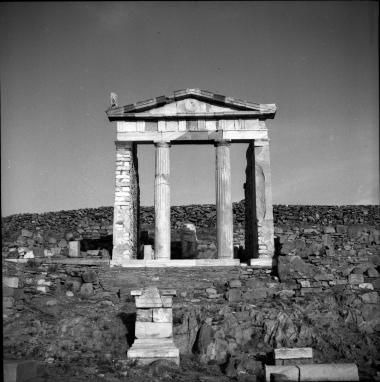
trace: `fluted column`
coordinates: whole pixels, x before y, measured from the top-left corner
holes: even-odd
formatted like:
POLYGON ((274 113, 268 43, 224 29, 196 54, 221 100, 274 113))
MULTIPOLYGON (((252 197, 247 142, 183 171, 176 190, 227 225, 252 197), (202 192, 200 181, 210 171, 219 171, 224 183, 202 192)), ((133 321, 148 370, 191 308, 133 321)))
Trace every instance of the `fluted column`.
POLYGON ((216 205, 217 221, 216 234, 218 259, 233 259, 233 218, 231 194, 231 178, 230 155, 230 142, 226 141, 219 141, 215 143, 216 151, 216 205))
POLYGON ((170 259, 170 238, 171 234, 170 229, 170 186, 169 182, 170 168, 170 155, 169 157, 170 145, 168 142, 159 142, 155 144, 155 173, 154 194, 155 216, 155 259, 170 259))

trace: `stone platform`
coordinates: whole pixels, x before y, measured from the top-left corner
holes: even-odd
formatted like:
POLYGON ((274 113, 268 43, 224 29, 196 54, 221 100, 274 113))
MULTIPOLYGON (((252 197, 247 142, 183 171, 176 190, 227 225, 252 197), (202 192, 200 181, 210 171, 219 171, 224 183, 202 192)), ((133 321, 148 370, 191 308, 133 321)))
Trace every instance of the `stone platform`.
MULTIPOLYGON (((185 267, 219 267, 240 266, 240 261, 237 259, 196 259, 174 260, 163 260, 126 260, 120 265, 124 268, 171 268, 176 267, 180 268, 185 267)), ((112 262, 111 265, 112 268, 112 262)))
POLYGON ((128 358, 133 359, 138 359, 138 362, 142 364, 149 364, 157 360, 162 359, 168 360, 173 362, 179 365, 179 349, 175 345, 172 339, 160 338, 162 339, 136 339, 133 344, 133 346, 128 352, 128 358))

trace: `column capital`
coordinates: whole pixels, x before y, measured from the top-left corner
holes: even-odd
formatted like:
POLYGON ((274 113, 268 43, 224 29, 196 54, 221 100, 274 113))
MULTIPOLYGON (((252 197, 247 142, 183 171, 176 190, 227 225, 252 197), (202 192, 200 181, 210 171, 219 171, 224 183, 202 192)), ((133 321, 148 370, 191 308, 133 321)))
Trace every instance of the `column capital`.
POLYGON ((171 147, 171 145, 170 141, 155 141, 154 144, 157 147, 171 147))
POLYGON ((215 147, 222 146, 231 146, 231 140, 216 140, 214 141, 214 145, 215 147))

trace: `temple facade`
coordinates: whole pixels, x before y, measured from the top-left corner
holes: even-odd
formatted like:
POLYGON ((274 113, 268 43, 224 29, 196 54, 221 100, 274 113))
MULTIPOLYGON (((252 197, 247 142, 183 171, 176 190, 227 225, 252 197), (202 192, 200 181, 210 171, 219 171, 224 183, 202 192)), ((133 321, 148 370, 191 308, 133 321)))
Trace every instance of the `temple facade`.
POLYGON ((268 265, 274 254, 274 236, 268 131, 265 120, 275 118, 276 104, 258 104, 229 97, 198 89, 185 89, 168 96, 162 96, 120 107, 113 102, 107 113, 108 120, 116 123, 116 160, 112 266, 132 267, 139 266, 198 266, 207 265, 222 266, 239 265, 239 260, 233 257, 233 215, 232 211, 230 151, 232 143, 248 143, 245 191, 246 226, 245 230, 246 242, 245 249, 251 261, 268 265), (211 144, 215 146, 215 176, 217 223, 217 259, 171 260, 170 255, 171 232, 170 227, 170 149, 173 144, 211 144), (150 144, 155 151, 154 197, 155 219, 154 260, 137 260, 139 225, 139 182, 137 148, 139 144, 150 144))

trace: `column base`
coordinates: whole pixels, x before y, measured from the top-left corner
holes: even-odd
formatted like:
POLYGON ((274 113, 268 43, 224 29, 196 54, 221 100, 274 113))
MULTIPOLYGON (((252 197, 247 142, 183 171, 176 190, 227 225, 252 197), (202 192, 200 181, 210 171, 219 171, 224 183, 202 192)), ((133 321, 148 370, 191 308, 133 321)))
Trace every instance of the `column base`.
POLYGON ((175 345, 172 338, 168 339, 136 339, 131 348, 127 353, 127 359, 135 359, 139 364, 148 365, 157 360, 165 359, 173 362, 179 366, 179 349, 175 345))

